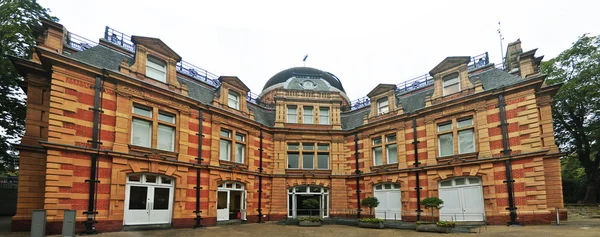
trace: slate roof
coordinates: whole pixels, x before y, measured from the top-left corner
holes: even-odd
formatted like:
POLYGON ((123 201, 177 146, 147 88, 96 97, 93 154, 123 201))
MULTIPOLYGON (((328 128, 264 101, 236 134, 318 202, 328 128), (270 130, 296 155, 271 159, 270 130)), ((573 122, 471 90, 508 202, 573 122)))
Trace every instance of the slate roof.
POLYGON ((265 109, 251 103, 247 103, 247 105, 248 109, 254 113, 254 115, 255 121, 267 126, 273 127, 275 123, 275 111, 270 109, 265 109))
POLYGON ((121 62, 126 58, 131 65, 133 58, 131 57, 101 45, 97 45, 86 50, 74 53, 66 56, 76 60, 101 68, 105 68, 109 70, 115 71, 119 71, 119 66, 121 62))
POLYGON ((193 82, 189 80, 179 77, 177 77, 177 79, 181 85, 185 84, 188 88, 188 95, 189 97, 198 101, 204 104, 209 105, 211 104, 214 97, 215 91, 215 89, 211 87, 200 84, 202 83, 193 82))
POLYGON ((484 90, 489 90, 503 87, 527 80, 496 68, 492 68, 492 69, 475 74, 469 75, 469 80, 473 83, 479 78, 482 84, 484 90))
POLYGON ((350 130, 363 125, 364 123, 364 118, 370 111, 370 107, 365 107, 357 110, 345 113, 340 114, 341 120, 341 124, 342 130, 350 130))
POLYGON ((431 85, 430 87, 418 92, 411 94, 403 96, 399 96, 398 99, 404 111, 404 113, 411 113, 416 111, 425 107, 425 102, 426 96, 430 96, 433 95, 433 88, 431 85))
MULTIPOLYGON (((130 66, 133 64, 133 58, 129 56, 116 51, 101 45, 97 45, 86 50, 78 52, 65 56, 94 66, 118 72, 120 64, 125 58, 130 66)), ((493 67, 485 71, 474 73, 469 75, 469 80, 473 83, 480 79, 484 90, 489 90, 508 86, 529 79, 524 79, 493 67)), ((277 74, 270 79, 265 86, 265 88, 273 84, 286 81, 295 73, 320 75, 333 86, 344 91, 340 81, 330 73, 312 68, 300 67, 285 70, 277 74)), ((185 84, 188 88, 188 96, 206 105, 211 105, 212 101, 218 90, 208 85, 181 77, 176 77, 180 84, 185 84)), ((418 92, 406 94, 397 94, 396 99, 402 106, 405 113, 412 113, 425 107, 425 97, 433 95, 433 86, 429 86, 429 88, 425 88, 418 92)), ((348 112, 341 113, 341 124, 342 130, 350 130, 363 125, 364 118, 370 111, 370 107, 366 107, 360 109, 348 112)), ((265 109, 251 103, 247 103, 249 109, 254 113, 255 121, 267 126, 273 127, 275 123, 275 111, 271 109, 265 109)))

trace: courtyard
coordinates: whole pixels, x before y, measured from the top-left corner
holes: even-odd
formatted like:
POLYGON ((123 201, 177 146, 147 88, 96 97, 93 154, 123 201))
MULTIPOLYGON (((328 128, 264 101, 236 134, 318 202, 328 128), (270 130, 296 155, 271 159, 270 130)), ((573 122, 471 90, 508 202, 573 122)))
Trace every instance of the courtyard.
MULTIPOLYGON (((562 222, 560 226, 552 225, 532 225, 520 227, 494 226, 481 227, 481 229, 472 229, 476 233, 462 234, 447 234, 427 233, 417 232, 409 230, 389 229, 367 229, 348 226, 336 225, 324 225, 320 227, 302 227, 290 225, 280 225, 272 223, 256 224, 228 225, 222 226, 208 227, 200 229, 176 229, 160 230, 138 231, 128 231, 103 233, 99 236, 106 237, 115 237, 119 236, 130 237, 156 237, 167 236, 171 237, 180 236, 212 236, 227 237, 258 236, 263 237, 276 236, 303 237, 307 236, 314 237, 361 237, 372 236, 376 237, 399 236, 437 236, 441 235, 464 236, 495 236, 499 237, 514 236, 558 236, 583 237, 600 236, 600 219, 590 219, 573 216, 572 220, 562 222)), ((29 236, 28 232, 0 232, 0 236, 15 237, 20 237, 29 236)))

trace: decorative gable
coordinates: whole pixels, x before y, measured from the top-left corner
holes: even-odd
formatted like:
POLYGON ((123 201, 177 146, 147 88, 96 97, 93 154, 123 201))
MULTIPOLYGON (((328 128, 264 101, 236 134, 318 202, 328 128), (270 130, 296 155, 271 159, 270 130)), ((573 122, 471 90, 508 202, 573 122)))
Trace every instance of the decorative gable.
POLYGON ((246 97, 250 90, 238 77, 232 76, 220 76, 218 79, 221 83, 219 90, 220 97, 215 102, 219 104, 224 108, 228 108, 234 111, 240 111, 247 114, 248 113, 246 97))
POLYGON ((396 101, 395 92, 398 87, 394 84, 378 84, 372 91, 367 94, 371 102, 371 110, 369 116, 370 118, 373 117, 386 114, 390 114, 398 110, 396 101))
POLYGON ((453 57, 448 57, 441 62, 429 72, 434 79, 434 92, 431 98, 432 100, 451 95, 459 95, 463 92, 473 88, 475 88, 468 78, 468 70, 467 66, 471 59, 471 57, 465 56, 451 56, 453 57))
POLYGON ((157 80, 167 84, 170 89, 182 89, 177 79, 176 63, 181 61, 181 57, 174 51, 158 38, 145 37, 141 36, 132 36, 131 38, 136 47, 135 58, 135 63, 129 68, 134 72, 138 74, 138 78, 147 78, 157 80), (163 76, 158 79, 154 77, 148 72, 148 68, 149 64, 152 72, 153 68, 158 68, 157 72, 163 76))

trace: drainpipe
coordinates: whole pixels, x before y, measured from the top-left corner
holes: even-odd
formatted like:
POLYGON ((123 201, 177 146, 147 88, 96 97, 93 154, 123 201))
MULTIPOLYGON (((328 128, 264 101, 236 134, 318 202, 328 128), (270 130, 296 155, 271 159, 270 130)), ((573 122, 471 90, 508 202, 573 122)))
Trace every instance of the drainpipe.
POLYGON ((201 217, 200 203, 201 177, 201 173, 200 166, 202 162, 202 155, 203 133, 203 110, 200 108, 198 108, 199 114, 198 120, 199 122, 199 132, 197 133, 198 139, 198 157, 196 158, 198 166, 196 168, 196 185, 194 188, 196 191, 196 209, 194 212, 196 215, 194 229, 197 228, 202 227, 201 222, 202 218, 201 217))
MULTIPOLYGON (((413 140, 412 145, 413 143, 415 158, 415 162, 412 164, 416 166, 414 167, 419 167, 420 163, 419 161, 418 150, 418 144, 419 142, 417 136, 417 122, 416 117, 413 117, 413 140)), ((417 194, 417 221, 420 221, 422 209, 421 210, 420 193, 421 189, 420 184, 419 171, 415 171, 416 177, 416 186, 415 190, 417 191, 416 196, 417 194)))
POLYGON ((361 219, 361 212, 360 193, 361 193, 360 186, 360 176, 361 172, 359 168, 359 148, 358 141, 359 141, 358 137, 358 133, 354 133, 355 151, 355 162, 356 168, 355 172, 356 176, 356 184, 357 188, 356 192, 357 198, 357 218, 361 219))
MULTIPOLYGON (((95 226, 95 216, 98 212, 96 210, 96 189, 99 182, 97 178, 97 173, 98 153, 91 154, 91 162, 90 175, 88 180, 84 180, 89 184, 88 205, 88 209, 84 213, 87 217, 85 224, 85 230, 81 235, 88 235, 97 234, 95 226)), ((94 107, 88 109, 93 111, 93 117, 92 140, 87 141, 91 143, 92 149, 99 151, 99 146, 101 143, 99 140, 100 113, 104 113, 101 107, 101 93, 103 92, 102 81, 102 76, 96 76, 94 85, 90 87, 94 90, 94 107)))
POLYGON ((512 179, 511 150, 509 147, 508 124, 506 118, 506 106, 504 97, 501 93, 498 98, 499 105, 498 106, 500 113, 500 125, 502 133, 503 145, 503 154, 510 159, 505 160, 505 164, 506 180, 504 181, 507 185, 508 195, 509 207, 505 209, 510 210, 510 222, 506 223, 509 225, 514 225, 519 224, 517 221, 517 208, 514 201, 514 180, 512 179))
POLYGON ((259 180, 258 201, 258 210, 257 208, 258 214, 258 223, 262 223, 262 211, 261 207, 262 195, 262 186, 263 158, 263 133, 262 129, 260 130, 259 139, 260 139, 259 144, 259 170, 258 168, 259 174, 259 180))

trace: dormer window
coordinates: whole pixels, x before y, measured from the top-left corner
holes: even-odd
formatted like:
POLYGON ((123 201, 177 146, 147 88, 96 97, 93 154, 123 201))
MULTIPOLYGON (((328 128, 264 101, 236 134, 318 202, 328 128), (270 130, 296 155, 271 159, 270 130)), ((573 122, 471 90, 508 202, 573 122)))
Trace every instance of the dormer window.
POLYGON ((443 96, 444 96, 456 93, 460 91, 460 88, 459 77, 458 73, 454 73, 443 78, 443 96))
POLYGON ((389 105, 388 98, 383 98, 377 101, 377 113, 378 115, 385 114, 389 112, 389 105))
POLYGON ((239 95, 237 93, 230 91, 228 93, 228 106, 231 108, 235 108, 233 109, 239 110, 239 95))
POLYGON ((163 62, 155 58, 148 56, 146 66, 146 76, 159 81, 162 82, 166 83, 166 64, 163 62))

